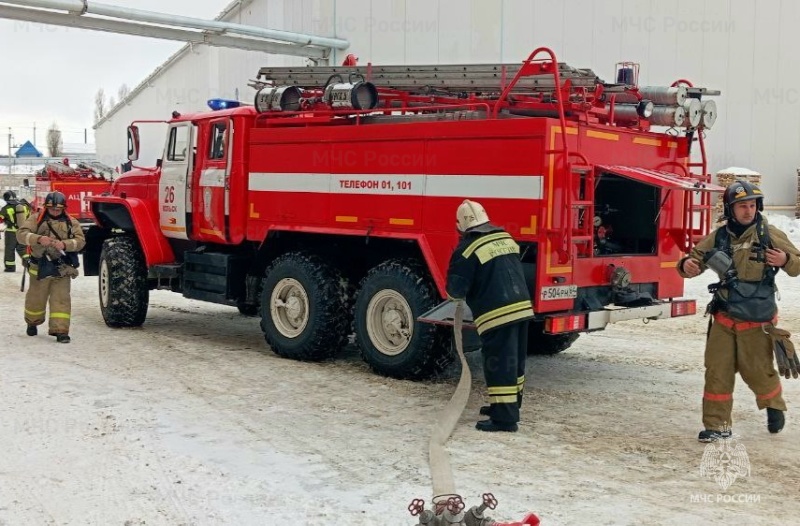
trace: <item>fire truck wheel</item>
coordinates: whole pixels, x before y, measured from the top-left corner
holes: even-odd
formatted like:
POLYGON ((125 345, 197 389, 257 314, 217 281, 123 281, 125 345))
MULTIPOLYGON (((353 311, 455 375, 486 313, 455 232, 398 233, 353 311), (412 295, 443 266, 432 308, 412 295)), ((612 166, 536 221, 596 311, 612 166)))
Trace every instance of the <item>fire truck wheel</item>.
POLYGON ((417 317, 439 303, 435 287, 421 266, 413 262, 392 260, 384 262, 370 270, 360 285, 355 304, 355 333, 363 358, 376 373, 397 378, 420 379, 438 373, 454 359, 448 345, 444 345, 444 331, 434 326, 416 321, 417 317))
POLYGON ((100 257, 99 280, 99 294, 102 317, 109 327, 137 327, 143 325, 147 313, 149 298, 149 290, 147 278, 147 271, 143 254, 134 238, 121 236, 108 239, 104 242, 100 257))
POLYGON ((528 351, 528 355, 555 355, 569 348, 579 337, 579 333, 557 334, 559 335, 547 334, 543 332, 544 326, 544 322, 531 322, 529 326, 528 351))
POLYGON ((339 271, 315 255, 295 252, 285 254, 276 259, 266 273, 261 298, 261 327, 267 342, 275 353, 283 357, 300 360, 321 360, 332 357, 346 344, 349 325, 345 303, 346 293, 344 281, 339 271))

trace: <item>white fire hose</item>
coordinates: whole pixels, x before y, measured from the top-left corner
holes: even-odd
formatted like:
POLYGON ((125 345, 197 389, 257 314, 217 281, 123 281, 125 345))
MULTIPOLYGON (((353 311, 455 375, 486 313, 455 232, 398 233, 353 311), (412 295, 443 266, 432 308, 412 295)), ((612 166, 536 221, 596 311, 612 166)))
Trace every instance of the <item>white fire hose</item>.
POLYGON ((461 364, 461 373, 459 381, 453 396, 440 412, 433 428, 429 444, 429 462, 434 495, 456 495, 456 490, 448 453, 445 446, 467 404, 471 387, 471 373, 463 351, 462 331, 463 321, 463 302, 458 301, 456 307, 454 318, 454 333, 455 345, 461 364))
POLYGON ((470 370, 463 351, 463 330, 464 301, 457 301, 453 321, 455 347, 461 363, 461 375, 453 395, 441 410, 433 427, 429 445, 429 464, 434 498, 432 509, 425 509, 425 502, 421 499, 414 499, 407 509, 414 516, 419 516, 419 525, 434 526, 536 526, 540 524, 538 517, 529 513, 522 522, 508 523, 499 523, 483 514, 486 509, 496 509, 497 501, 491 493, 483 493, 482 503, 465 511, 465 504, 461 496, 457 494, 448 452, 444 447, 465 409, 470 394, 472 379, 470 370))

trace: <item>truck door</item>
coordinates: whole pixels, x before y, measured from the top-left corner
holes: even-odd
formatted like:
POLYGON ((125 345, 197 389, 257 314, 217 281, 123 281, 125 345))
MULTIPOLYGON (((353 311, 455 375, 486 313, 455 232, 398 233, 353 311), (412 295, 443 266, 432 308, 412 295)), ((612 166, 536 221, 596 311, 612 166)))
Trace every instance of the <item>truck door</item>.
POLYGON ((200 147, 203 151, 198 153, 198 168, 193 175, 197 180, 194 186, 195 191, 192 197, 194 212, 193 217, 194 239, 216 242, 226 242, 229 190, 229 182, 232 154, 233 120, 226 118, 221 118, 210 122, 208 127, 201 128, 204 137, 199 141, 200 147))
POLYGON ((170 125, 167 136, 167 141, 163 158, 159 193, 160 197, 160 226, 163 234, 167 237, 179 239, 189 239, 189 233, 187 229, 187 215, 192 214, 191 189, 191 172, 193 163, 194 125, 190 122, 181 122, 170 125))

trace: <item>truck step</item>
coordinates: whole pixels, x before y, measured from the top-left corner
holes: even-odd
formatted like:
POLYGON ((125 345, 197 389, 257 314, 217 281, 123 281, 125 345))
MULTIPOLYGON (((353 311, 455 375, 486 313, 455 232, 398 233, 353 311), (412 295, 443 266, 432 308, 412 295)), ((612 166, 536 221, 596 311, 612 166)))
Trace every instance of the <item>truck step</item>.
POLYGON ((176 278, 179 276, 180 270, 182 266, 178 264, 164 264, 160 265, 155 265, 150 268, 149 273, 149 277, 153 278, 166 279, 176 278))

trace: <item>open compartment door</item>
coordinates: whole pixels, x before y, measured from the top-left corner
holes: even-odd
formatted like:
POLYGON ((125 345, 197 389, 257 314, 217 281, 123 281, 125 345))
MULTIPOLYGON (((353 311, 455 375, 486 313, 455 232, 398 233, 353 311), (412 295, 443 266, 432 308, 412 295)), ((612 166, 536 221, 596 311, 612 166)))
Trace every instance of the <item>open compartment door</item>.
POLYGON ((614 209, 619 213, 608 217, 614 230, 614 237, 604 245, 597 242, 599 252, 607 254, 654 254, 658 251, 657 244, 658 231, 662 230, 672 237, 682 252, 688 252, 694 244, 706 234, 712 225, 712 193, 725 191, 724 187, 711 183, 708 176, 684 176, 673 173, 637 167, 614 165, 597 165, 596 170, 595 210, 597 220, 601 221, 601 228, 605 227, 606 217, 603 210, 614 209), (633 217, 644 219, 641 221, 629 221, 633 217))
POLYGON ((704 182, 697 179, 678 175, 674 173, 645 169, 646 168, 612 165, 605 165, 603 166, 597 166, 598 171, 611 173, 664 189, 707 192, 723 192, 726 188, 709 182, 704 182))

